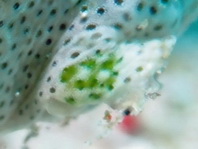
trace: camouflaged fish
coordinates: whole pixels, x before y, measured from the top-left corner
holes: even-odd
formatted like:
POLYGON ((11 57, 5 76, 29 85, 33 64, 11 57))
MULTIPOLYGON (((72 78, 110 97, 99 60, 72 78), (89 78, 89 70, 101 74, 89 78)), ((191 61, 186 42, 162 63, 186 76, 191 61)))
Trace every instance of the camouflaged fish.
POLYGON ((0 110, 0 131, 20 129, 38 121, 53 117, 64 118, 78 115, 98 105, 103 102, 108 104, 114 108, 123 108, 131 106, 138 111, 145 101, 145 94, 156 92, 159 88, 154 76, 160 72, 164 65, 164 61, 168 56, 176 40, 176 36, 180 33, 197 17, 198 11, 198 0, 89 0, 0 0, 0 110))

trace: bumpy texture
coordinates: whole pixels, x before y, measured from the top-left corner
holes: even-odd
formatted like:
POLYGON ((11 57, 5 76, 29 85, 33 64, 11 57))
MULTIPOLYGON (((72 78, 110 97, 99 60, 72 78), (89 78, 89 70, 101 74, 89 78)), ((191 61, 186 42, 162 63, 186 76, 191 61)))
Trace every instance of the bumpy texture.
POLYGON ((155 93, 159 85, 151 85, 156 83, 153 76, 160 71, 163 66, 164 59, 167 58, 175 42, 175 38, 169 35, 176 35, 185 29, 188 24, 197 16, 197 0, 191 0, 187 1, 181 0, 90 0, 58 0, 16 1, 10 0, 8 1, 0 1, 1 6, 0 25, 0 63, 1 67, 0 72, 0 129, 14 129, 25 126, 49 114, 61 117, 65 117, 76 116, 102 102, 106 102, 113 107, 124 107, 131 106, 138 111, 144 102, 144 95, 155 93))

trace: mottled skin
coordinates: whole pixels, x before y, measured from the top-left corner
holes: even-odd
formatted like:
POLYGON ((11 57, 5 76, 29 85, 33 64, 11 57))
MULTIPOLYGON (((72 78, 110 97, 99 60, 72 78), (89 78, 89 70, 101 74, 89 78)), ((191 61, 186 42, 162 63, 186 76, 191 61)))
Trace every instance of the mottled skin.
POLYGON ((8 125, 21 126, 21 122, 25 124, 38 115, 43 111, 42 107, 38 103, 37 99, 35 99, 34 91, 41 76, 44 70, 57 49, 54 48, 61 35, 63 34, 77 14, 79 6, 76 1, 69 1, 61 0, 57 3, 50 0, 30 1, 19 1, 3 1, 1 6, 6 10, 6 13, 2 12, 0 18, 3 22, 0 29, 2 41, 0 47, 0 57, 1 71, 0 69, 1 78, 0 83, 1 105, 3 105, 0 110, 1 119, 0 126, 1 130, 5 128, 4 126, 9 127, 8 125))
POLYGON ((145 93, 150 86, 153 76, 163 65, 163 60, 169 54, 174 43, 174 39, 168 37, 171 35, 177 35, 183 31, 189 23, 197 17, 198 0, 132 0, 84 0, 80 1, 74 0, 49 0, 15 1, 10 0, 6 1, 0 1, 1 6, 0 25, 0 96, 0 130, 13 130, 25 127, 31 124, 35 121, 44 119, 46 115, 54 115, 58 117, 66 117, 75 116, 104 101, 113 106, 121 103, 136 93, 137 97, 130 100, 130 104, 135 107, 138 102, 142 103, 142 99, 145 93), (138 54, 141 50, 144 54, 138 54), (116 97, 120 98, 112 101, 116 97))

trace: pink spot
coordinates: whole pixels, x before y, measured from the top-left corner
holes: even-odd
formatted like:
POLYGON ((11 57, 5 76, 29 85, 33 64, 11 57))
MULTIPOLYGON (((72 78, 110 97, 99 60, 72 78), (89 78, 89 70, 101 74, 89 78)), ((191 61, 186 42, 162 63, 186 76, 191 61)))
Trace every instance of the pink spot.
POLYGON ((122 121, 119 125, 119 127, 124 133, 131 134, 136 134, 140 129, 140 124, 139 120, 137 116, 128 115, 124 116, 124 117, 122 121))

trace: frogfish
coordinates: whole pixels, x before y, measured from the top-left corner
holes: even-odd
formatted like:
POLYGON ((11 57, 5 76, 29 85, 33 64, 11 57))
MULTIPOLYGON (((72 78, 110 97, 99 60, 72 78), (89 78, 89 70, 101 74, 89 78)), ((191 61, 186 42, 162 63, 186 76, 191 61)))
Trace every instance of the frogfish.
POLYGON ((158 95, 160 85, 157 80, 158 76, 162 73, 166 65, 166 61, 178 37, 198 15, 198 0, 0 0, 0 132, 12 131, 28 127, 33 124, 40 121, 47 121, 51 119, 67 119, 78 116, 83 113, 92 109, 102 103, 106 103, 112 108, 121 110, 132 106, 134 114, 140 112, 144 104, 148 98, 153 98, 158 95))

